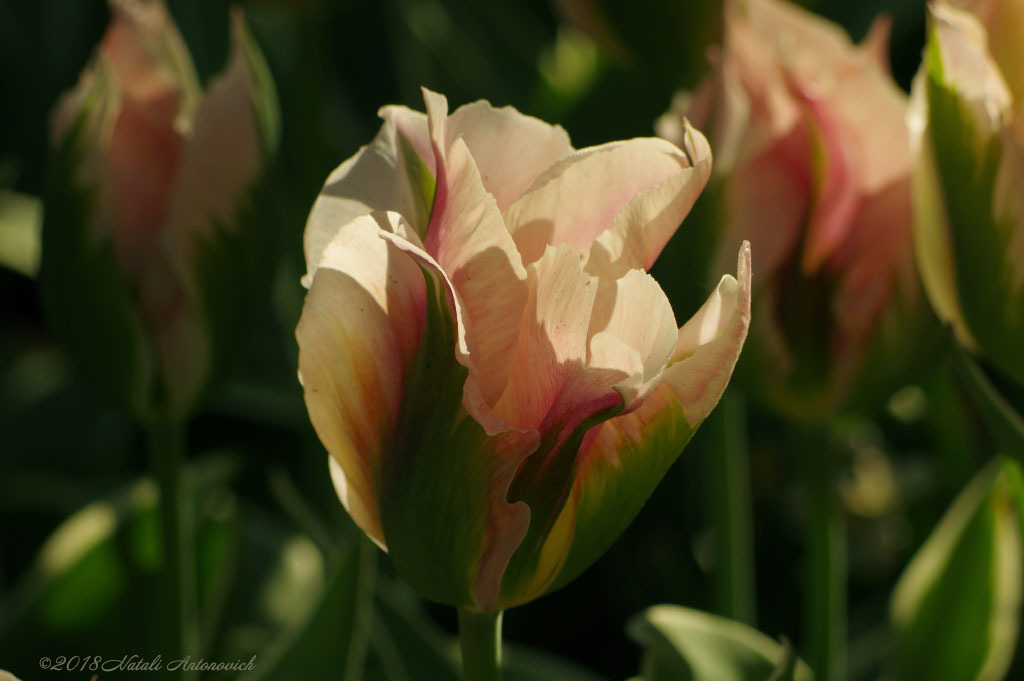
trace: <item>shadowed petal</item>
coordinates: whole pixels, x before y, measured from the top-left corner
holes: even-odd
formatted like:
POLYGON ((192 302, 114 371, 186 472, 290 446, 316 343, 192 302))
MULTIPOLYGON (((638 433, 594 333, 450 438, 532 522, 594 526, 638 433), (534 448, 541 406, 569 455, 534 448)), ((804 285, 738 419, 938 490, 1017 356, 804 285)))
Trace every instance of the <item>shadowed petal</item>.
MULTIPOLYGON (((299 346, 299 371, 310 419, 322 443, 343 472, 346 492, 342 499, 355 522, 380 545, 385 543, 377 502, 381 459, 389 447, 402 402, 404 376, 419 346, 423 323, 424 282, 420 270, 407 256, 377 235, 382 231, 379 216, 363 216, 345 225, 325 250, 310 287, 296 333, 299 346)), ((386 221, 396 226, 400 218, 395 214, 387 214, 386 221)))
POLYGON ((433 156, 428 144, 425 157, 422 139, 428 139, 426 115, 401 107, 386 107, 380 111, 385 121, 374 140, 334 170, 327 179, 311 210, 304 234, 304 245, 307 273, 303 281, 308 287, 324 249, 341 227, 356 218, 374 211, 394 211, 402 214, 419 235, 425 233, 429 207, 425 192, 433 193, 433 156))
POLYGON ((429 227, 424 241, 426 250, 438 263, 458 293, 470 331, 467 338, 471 357, 478 370, 475 375, 483 399, 490 405, 497 400, 508 381, 509 369, 508 357, 514 350, 527 295, 526 274, 494 199, 484 188, 478 169, 465 141, 456 138, 448 149, 444 148, 447 104, 443 96, 424 90, 432 141, 437 162, 437 187, 429 227))
MULTIPOLYGON (((571 547, 565 549, 564 565, 551 589, 557 588, 572 580, 606 550, 635 516, 698 426, 718 401, 732 372, 746 336, 750 317, 750 251, 746 244, 740 253, 737 280, 727 276, 697 314, 680 331, 674 360, 666 369, 661 381, 639 408, 630 413, 611 418, 589 432, 580 451, 580 466, 572 488, 572 504, 567 503, 562 512, 575 514, 571 547)), ((556 526, 569 521, 559 517, 556 526)))

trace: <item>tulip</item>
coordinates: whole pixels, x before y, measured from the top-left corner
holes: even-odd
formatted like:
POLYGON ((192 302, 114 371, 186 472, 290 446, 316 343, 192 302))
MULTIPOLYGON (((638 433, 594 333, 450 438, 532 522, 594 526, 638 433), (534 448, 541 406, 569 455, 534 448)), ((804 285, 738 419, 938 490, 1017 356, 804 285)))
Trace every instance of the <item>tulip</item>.
POLYGON ((41 279, 47 307, 57 331, 85 378, 144 418, 180 417, 197 400, 215 366, 233 352, 232 332, 245 324, 239 318, 269 283, 269 268, 261 254, 251 195, 275 144, 276 108, 268 71, 238 12, 232 16, 233 51, 228 67, 202 92, 186 48, 163 3, 157 0, 111 0, 111 21, 92 62, 75 87, 60 102, 51 121, 55 151, 46 208, 41 279))
POLYGON ((399 573, 424 596, 471 613, 493 613, 535 598, 569 581, 598 557, 633 518, 686 442, 720 397, 745 339, 749 316, 750 248, 741 248, 737 278, 726 275, 703 307, 680 329, 659 285, 646 273, 710 176, 710 150, 701 133, 688 128, 682 149, 660 139, 633 139, 575 151, 563 129, 480 100, 449 114, 446 98, 425 89, 426 115, 393 105, 382 109, 383 125, 375 140, 332 172, 312 209, 305 233, 308 293, 297 331, 300 376, 312 424, 325 447, 338 496, 357 525, 390 555, 399 573))
POLYGON ((1021 191, 1024 175, 1024 55, 1020 39, 1024 28, 1024 3, 998 0, 990 2, 961 2, 970 12, 943 1, 930 6, 931 32, 922 67, 914 82, 910 120, 915 142, 915 246, 926 292, 939 317, 952 324, 960 342, 989 360, 994 366, 1018 382, 1024 382, 1024 195, 1021 191))
POLYGON ((0 681, 20 681, 12 674, 4 670, 0 669, 0 681))
POLYGON ((723 46, 712 55, 713 71, 694 93, 678 95, 671 111, 658 122, 659 134, 678 142, 686 115, 697 126, 711 131, 717 157, 713 185, 720 200, 714 267, 719 267, 740 241, 749 240, 758 256, 752 341, 740 370, 750 390, 793 420, 823 420, 852 401, 902 376, 914 351, 912 330, 920 308, 911 237, 910 148, 905 122, 906 99, 889 77, 885 56, 888 22, 877 21, 862 45, 855 46, 840 28, 790 3, 773 0, 726 1, 723 46))

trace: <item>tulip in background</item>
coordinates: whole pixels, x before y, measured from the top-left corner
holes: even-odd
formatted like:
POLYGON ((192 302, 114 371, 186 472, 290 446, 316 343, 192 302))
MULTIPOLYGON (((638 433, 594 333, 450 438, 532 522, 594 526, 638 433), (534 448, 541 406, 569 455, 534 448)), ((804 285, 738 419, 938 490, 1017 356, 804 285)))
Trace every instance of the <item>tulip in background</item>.
POLYGON ((203 93, 183 41, 161 0, 111 0, 111 21, 91 64, 75 88, 60 101, 52 122, 54 148, 45 205, 40 287, 50 322, 80 374, 93 387, 146 424, 155 475, 159 481, 167 612, 174 636, 167 655, 192 655, 200 651, 192 526, 185 502, 187 478, 182 473, 186 419, 214 378, 231 364, 246 330, 267 297, 276 249, 259 186, 277 139, 276 97, 267 67, 237 10, 230 19, 234 47, 227 67, 203 93))
POLYGON ((711 135, 716 157, 714 184, 720 203, 715 267, 719 267, 742 240, 749 240, 758 257, 751 342, 739 372, 744 384, 792 420, 824 420, 859 394, 894 388, 893 379, 905 374, 911 353, 921 354, 913 332, 920 305, 911 241, 910 148, 905 122, 906 98, 889 77, 886 55, 888 22, 878 19, 861 46, 854 46, 842 29, 792 4, 775 0, 729 0, 725 5, 723 45, 712 55, 713 72, 693 94, 678 95, 672 110, 658 122, 659 134, 678 142, 684 115, 711 135))
MULTIPOLYGON (((747 239, 758 254, 750 342, 737 371, 737 382, 791 423, 789 445, 800 458, 806 514, 805 626, 801 646, 819 681, 838 681, 846 677, 846 536, 836 486, 837 464, 829 422, 841 411, 855 406, 876 410, 929 353, 920 341, 930 317, 917 283, 912 246, 911 152, 905 119, 907 100, 888 74, 888 21, 877 20, 862 44, 856 47, 841 28, 791 3, 778 0, 728 0, 724 3, 723 44, 712 55, 713 72, 694 93, 678 95, 671 111, 658 121, 659 134, 678 141, 686 117, 711 135, 717 160, 709 194, 718 202, 710 209, 716 254, 710 261, 720 267, 730 249, 747 239)), ((726 495, 738 483, 727 481, 714 494, 726 495)))
POLYGON ((460 608, 467 673, 484 675, 491 662, 476 660, 472 632, 482 626, 491 642, 500 610, 529 601, 570 581, 604 551, 633 518, 725 387, 746 335, 749 316, 750 248, 741 247, 737 278, 726 275, 702 309, 680 329, 659 285, 646 273, 701 191, 710 173, 710 151, 700 132, 687 128, 681 149, 659 139, 637 139, 574 151, 563 129, 483 101, 463 106, 449 116, 446 98, 424 89, 427 115, 391 105, 380 110, 384 123, 376 139, 333 172, 313 208, 306 228, 307 297, 297 332, 300 375, 311 420, 328 453, 337 492, 355 522, 390 555, 399 573, 425 597, 460 608))
POLYGON ((952 324, 961 343, 977 351, 1008 376, 1024 384, 1024 224, 1024 26, 1024 3, 1008 0, 941 2, 930 5, 931 31, 922 67, 914 83, 911 122, 915 145, 915 245, 926 291, 939 317, 952 324))
POLYGON ((111 0, 112 19, 90 67, 59 105, 51 123, 55 149, 45 215, 41 285, 52 322, 81 373, 93 386, 146 420, 183 417, 196 402, 215 370, 220 370, 237 350, 238 331, 268 285, 273 246, 257 220, 253 192, 276 145, 276 97, 265 63, 249 36, 239 11, 232 16, 233 51, 227 69, 202 92, 185 45, 162 3, 156 0, 111 0))

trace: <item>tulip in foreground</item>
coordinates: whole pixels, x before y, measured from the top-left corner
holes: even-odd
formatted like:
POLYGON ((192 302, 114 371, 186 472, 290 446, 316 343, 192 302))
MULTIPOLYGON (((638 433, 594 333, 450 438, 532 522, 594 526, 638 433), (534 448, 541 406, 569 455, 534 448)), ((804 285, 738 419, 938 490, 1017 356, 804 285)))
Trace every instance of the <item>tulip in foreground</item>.
POLYGON ((939 317, 952 324, 961 343, 979 352, 1010 377, 1024 383, 1024 179, 1024 4, 1012 0, 964 1, 955 3, 939 2, 930 6, 931 31, 921 71, 915 80, 910 120, 915 142, 915 245, 926 291, 939 317))
POLYGON ((715 181, 721 187, 715 263, 719 267, 742 240, 749 240, 758 256, 758 272, 754 282, 755 310, 749 347, 741 364, 742 377, 756 393, 792 419, 824 419, 864 393, 876 393, 905 373, 910 357, 921 352, 914 332, 924 305, 916 281, 911 238, 910 147, 905 121, 906 99, 889 76, 886 55, 887 22, 878 20, 863 44, 855 47, 841 28, 790 3, 778 0, 729 0, 724 3, 724 40, 713 56, 713 71, 696 92, 678 97, 673 110, 659 121, 659 133, 674 141, 681 137, 683 115, 711 134, 716 154, 715 181))
POLYGON ((425 89, 426 115, 396 105, 382 108, 383 126, 375 139, 331 174, 309 216, 305 238, 309 290, 297 332, 300 374, 312 423, 326 448, 338 496, 360 528, 389 553, 399 573, 425 597, 474 613, 492 613, 531 600, 568 582, 601 554, 631 520, 724 390, 746 335, 749 316, 750 254, 746 245, 740 251, 738 277, 725 276, 705 305, 680 329, 659 285, 646 273, 689 209, 710 173, 710 149, 701 134, 689 128, 683 149, 659 139, 634 139, 575 151, 563 129, 481 100, 449 114, 446 98, 425 89))
POLYGON ((238 12, 232 16, 233 49, 228 67, 202 92, 186 48, 163 3, 157 0, 111 0, 111 22, 91 63, 75 88, 62 99, 53 117, 54 154, 45 215, 41 284, 52 322, 82 374, 99 389, 143 418, 179 418, 191 408, 212 374, 237 350, 231 346, 234 330, 245 327, 246 315, 269 282, 269 267, 260 242, 253 192, 276 142, 276 103, 269 73, 238 12))

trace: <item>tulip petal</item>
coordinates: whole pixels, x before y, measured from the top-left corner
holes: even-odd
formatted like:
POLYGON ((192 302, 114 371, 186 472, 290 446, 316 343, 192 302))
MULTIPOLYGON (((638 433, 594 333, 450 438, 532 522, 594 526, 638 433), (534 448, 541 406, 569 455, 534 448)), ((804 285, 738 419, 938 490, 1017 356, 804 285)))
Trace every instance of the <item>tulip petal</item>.
POLYGON ((551 589, 558 588, 573 579, 607 549, 635 516, 696 429, 721 397, 743 345, 750 322, 750 249, 746 243, 740 251, 737 280, 727 275, 699 312, 681 328, 673 362, 666 368, 661 381, 637 410, 606 421, 588 433, 580 452, 581 463, 572 488, 572 504, 567 504, 563 513, 573 513, 575 530, 565 563, 551 589))
POLYGON ((626 373, 629 377, 615 386, 623 396, 624 410, 629 411, 644 398, 661 376, 676 347, 678 333, 673 312, 667 297, 653 277, 642 270, 637 269, 630 271, 616 282, 601 285, 595 304, 590 326, 589 356, 587 364, 589 369, 613 369, 626 373))
POLYGON ((403 410, 382 476, 383 496, 403 501, 384 505, 384 527, 393 561, 420 592, 425 596, 473 610, 493 611, 498 608, 499 590, 510 559, 525 537, 532 513, 525 504, 507 501, 511 480, 524 459, 538 447, 538 432, 509 426, 475 394, 475 368, 467 340, 471 333, 455 287, 437 262, 412 239, 384 231, 379 235, 410 256, 422 269, 428 287, 425 330, 416 363, 406 382, 408 394, 417 396, 416 408, 403 410), (437 513, 423 514, 422 508, 437 508, 437 513), (451 575, 463 575, 465 579, 453 581, 451 575), (436 567, 432 575, 422 566, 436 567))
POLYGON ((591 247, 587 270, 608 278, 618 278, 631 269, 649 270, 682 221, 689 212, 710 177, 712 166, 711 149, 705 137, 685 121, 682 136, 682 147, 688 166, 669 175, 654 187, 634 197, 615 218, 611 228, 599 235, 591 247))
POLYGON ((197 241, 218 228, 229 228, 236 223, 236 215, 247 191, 261 174, 264 163, 261 141, 263 137, 256 111, 256 85, 254 71, 266 68, 258 54, 246 48, 248 40, 242 14, 234 13, 232 23, 233 53, 226 71, 214 80, 195 114, 191 135, 186 143, 169 207, 167 230, 185 251, 182 255, 187 262, 192 259, 191 249, 197 241))
POLYGON ((548 247, 543 257, 529 268, 530 292, 507 387, 495 408, 497 415, 518 428, 540 430, 540 445, 520 467, 509 491, 509 500, 527 502, 531 514, 530 531, 513 557, 502 585, 502 603, 514 600, 531 586, 538 573, 538 562, 542 558, 544 543, 568 496, 577 465, 576 454, 585 431, 623 408, 623 399, 616 387, 635 373, 643 374, 644 358, 628 347, 623 355, 636 354, 635 366, 621 360, 608 366, 587 367, 588 339, 607 328, 617 332, 622 314, 614 315, 614 289, 603 306, 596 327, 592 328, 595 301, 599 296, 597 279, 584 273, 578 252, 568 246, 548 247))
POLYGON ((465 141, 458 137, 445 149, 447 101, 440 95, 424 90, 437 168, 437 185, 430 222, 424 243, 427 251, 446 273, 458 294, 466 316, 471 357, 477 369, 473 376, 485 401, 491 405, 498 399, 508 380, 509 372, 508 356, 514 351, 527 294, 526 274, 493 197, 485 190, 479 171, 465 141))
POLYGON ((567 133, 563 128, 520 113, 511 107, 494 108, 487 101, 478 101, 458 108, 446 121, 446 145, 450 147, 454 140, 460 137, 464 140, 479 170, 484 188, 492 194, 501 212, 528 188, 541 173, 556 162, 574 151, 567 133))
MULTIPOLYGON (((1024 381, 1024 362, 1019 349, 1024 345, 1024 290, 1016 264, 1012 260, 1020 242, 1015 242, 1014 230, 1021 230, 1011 203, 998 205, 1013 193, 1005 190, 1018 160, 1014 137, 1007 130, 1005 86, 985 50, 984 35, 973 16, 945 6, 932 7, 934 29, 926 54, 926 91, 929 109, 927 135, 935 160, 936 174, 947 212, 952 271, 969 335, 995 365, 1019 381, 1024 381), (987 83, 964 82, 964 78, 988 74, 987 83)), ((917 234, 943 229, 943 225, 928 225, 918 221, 917 234)))
MULTIPOLYGON (((415 356, 422 332, 425 291, 421 271, 406 255, 379 237, 381 214, 363 216, 343 226, 325 250, 310 287, 296 333, 299 346, 299 371, 310 419, 322 443, 341 470, 347 485, 343 501, 356 524, 380 545, 386 543, 378 507, 381 460, 390 444, 401 405, 405 372, 415 356)), ((397 214, 386 214, 391 225, 399 221, 397 214)))
POLYGON ((404 216, 418 234, 425 234, 434 192, 434 160, 429 145, 424 146, 422 140, 429 140, 426 115, 401 107, 385 107, 379 112, 384 121, 375 139, 343 163, 330 174, 312 208, 304 234, 304 245, 307 273, 303 280, 305 285, 309 285, 324 249, 341 227, 356 218, 374 211, 395 211, 404 216))
MULTIPOLYGON (((539 176, 530 188, 505 210, 505 220, 524 264, 532 263, 542 256, 547 245, 567 244, 586 254, 596 238, 611 227, 620 213, 639 195, 652 190, 693 165, 685 152, 663 139, 640 138, 580 150, 561 160, 539 176)), ((656 256, 667 239, 678 224, 667 226, 658 221, 656 233, 649 238, 652 255, 656 256)), ((659 194, 648 199, 650 206, 635 205, 637 217, 653 218, 656 205, 671 202, 672 195, 666 197, 659 194)))

